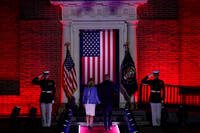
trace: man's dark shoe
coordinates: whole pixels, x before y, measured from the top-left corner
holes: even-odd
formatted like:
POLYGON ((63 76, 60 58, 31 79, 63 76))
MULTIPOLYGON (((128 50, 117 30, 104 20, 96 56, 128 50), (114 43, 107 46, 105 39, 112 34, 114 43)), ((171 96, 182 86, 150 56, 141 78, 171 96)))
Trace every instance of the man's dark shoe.
POLYGON ((92 126, 88 126, 88 129, 91 130, 92 130, 92 126))

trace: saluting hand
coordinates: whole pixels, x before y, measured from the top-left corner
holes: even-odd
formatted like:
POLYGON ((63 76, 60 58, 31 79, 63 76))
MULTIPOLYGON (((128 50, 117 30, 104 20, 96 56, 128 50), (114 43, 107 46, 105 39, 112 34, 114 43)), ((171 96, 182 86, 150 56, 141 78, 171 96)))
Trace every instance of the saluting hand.
POLYGON ((151 78, 153 75, 153 73, 152 73, 148 75, 148 78, 151 78))
POLYGON ((43 77, 43 74, 40 74, 38 77, 39 79, 43 77))

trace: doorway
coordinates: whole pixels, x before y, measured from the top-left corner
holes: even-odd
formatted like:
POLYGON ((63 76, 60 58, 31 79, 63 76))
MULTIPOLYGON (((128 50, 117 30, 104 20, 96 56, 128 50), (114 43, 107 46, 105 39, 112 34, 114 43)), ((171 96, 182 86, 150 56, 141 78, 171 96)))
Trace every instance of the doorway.
MULTIPOLYGON (((99 84, 103 82, 105 74, 109 74, 112 81, 119 86, 119 30, 117 29, 87 29, 80 29, 79 33, 80 45, 80 96, 80 100, 82 99, 82 95, 84 87, 86 87, 89 79, 92 78, 94 79, 95 85, 98 89, 98 92, 100 92, 99 84)), ((112 104, 116 107, 120 106, 119 105, 119 94, 115 96, 113 101, 116 101, 112 104)))

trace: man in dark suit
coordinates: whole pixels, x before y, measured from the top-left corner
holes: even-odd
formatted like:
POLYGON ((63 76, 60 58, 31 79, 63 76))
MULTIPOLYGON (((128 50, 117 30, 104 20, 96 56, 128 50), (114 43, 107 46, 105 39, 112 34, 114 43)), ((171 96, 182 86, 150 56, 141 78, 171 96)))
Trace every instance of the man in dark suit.
POLYGON ((112 109, 115 98, 114 98, 118 91, 118 89, 114 83, 110 80, 110 77, 107 73, 104 78, 104 80, 100 85, 100 100, 102 104, 104 117, 104 124, 105 130, 110 130, 110 128, 112 125, 111 117, 112 115, 112 109))

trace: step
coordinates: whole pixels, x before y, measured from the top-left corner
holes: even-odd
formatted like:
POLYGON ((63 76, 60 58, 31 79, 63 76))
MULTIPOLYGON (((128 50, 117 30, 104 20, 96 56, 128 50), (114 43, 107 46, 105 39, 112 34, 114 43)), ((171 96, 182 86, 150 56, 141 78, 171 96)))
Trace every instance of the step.
POLYGON ((150 121, 136 121, 136 124, 139 126, 149 126, 151 124, 150 121))
MULTIPOLYGON (((124 118, 122 117, 116 116, 112 116, 111 120, 112 118, 112 121, 120 121, 120 122, 124 121, 124 118)), ((85 116, 80 116, 82 117, 72 117, 72 121, 85 121, 85 116)), ((103 121, 104 119, 104 117, 102 116, 95 116, 94 119, 94 121, 103 121)))

